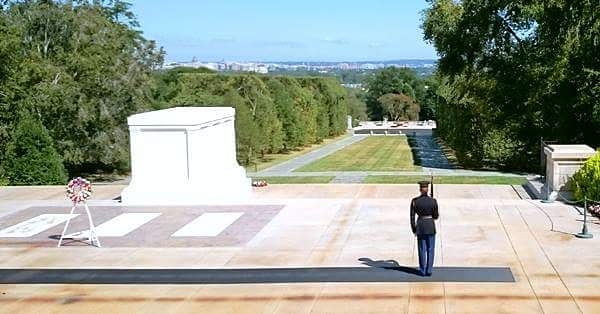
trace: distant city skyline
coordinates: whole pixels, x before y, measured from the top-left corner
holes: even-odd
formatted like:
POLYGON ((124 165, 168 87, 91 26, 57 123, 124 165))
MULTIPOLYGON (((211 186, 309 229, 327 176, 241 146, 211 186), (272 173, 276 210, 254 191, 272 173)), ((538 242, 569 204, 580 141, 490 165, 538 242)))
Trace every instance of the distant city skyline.
POLYGON ((163 64, 164 69, 179 67, 205 68, 217 71, 230 71, 255 72, 265 74, 274 71, 316 71, 320 73, 330 73, 341 70, 352 70, 356 71, 375 70, 390 67, 421 69, 433 69, 437 61, 433 59, 412 59, 410 60, 378 61, 368 62, 290 62, 281 61, 277 62, 250 62, 228 61, 204 61, 200 60, 184 61, 168 61, 163 64))
POLYGON ((426 1, 376 1, 340 0, 320 1, 312 0, 289 2, 267 0, 254 2, 240 0, 218 1, 184 1, 160 2, 136 0, 132 2, 141 30, 147 39, 154 40, 167 51, 166 61, 189 61, 193 59, 209 62, 221 61, 308 62, 365 62, 372 61, 437 59, 434 48, 425 42, 420 28, 422 11, 426 6, 426 1))

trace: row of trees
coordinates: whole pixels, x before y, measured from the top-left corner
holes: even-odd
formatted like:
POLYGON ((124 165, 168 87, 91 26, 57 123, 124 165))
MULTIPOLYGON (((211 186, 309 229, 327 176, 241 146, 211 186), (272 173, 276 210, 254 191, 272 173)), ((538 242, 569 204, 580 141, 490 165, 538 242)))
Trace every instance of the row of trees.
POLYGON ((68 174, 97 170, 126 169, 129 160, 126 117, 134 113, 149 109, 153 85, 152 72, 162 62, 163 52, 155 46, 154 42, 145 40, 135 28, 136 23, 126 4, 118 0, 108 2, 79 0, 75 1, 3 1, 0 10, 0 180, 15 184, 35 184, 64 182, 68 174))
POLYGON ((424 13, 424 35, 435 47, 440 57, 435 93, 438 133, 452 146, 463 163, 474 166, 489 166, 528 170, 537 170, 540 139, 555 140, 564 143, 585 143, 596 147, 600 145, 600 48, 600 23, 598 0, 534 0, 530 1, 444 0, 429 0, 429 7, 424 13))
POLYGON ((329 77, 313 77, 261 76, 253 74, 234 74, 230 75, 194 73, 181 73, 173 78, 171 70, 162 74, 162 81, 171 81, 168 85, 172 87, 166 94, 156 98, 161 100, 155 104, 156 109, 178 106, 232 106, 236 108, 236 124, 238 159, 243 165, 250 165, 268 153, 277 153, 295 149, 310 144, 319 142, 328 137, 342 134, 347 128, 346 118, 348 114, 363 115, 365 111, 347 90, 342 87, 337 79, 329 77))

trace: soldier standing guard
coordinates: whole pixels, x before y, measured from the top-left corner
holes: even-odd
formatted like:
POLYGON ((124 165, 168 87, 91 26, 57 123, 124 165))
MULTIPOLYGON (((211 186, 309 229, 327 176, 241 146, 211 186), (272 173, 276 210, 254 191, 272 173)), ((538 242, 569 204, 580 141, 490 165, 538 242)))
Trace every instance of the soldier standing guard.
POLYGON ((420 181, 419 184, 421 195, 411 200, 410 211, 410 219, 412 231, 417 237, 418 245, 419 265, 419 269, 422 276, 431 276, 434 260, 435 238, 436 231, 434 220, 439 217, 437 200, 432 197, 428 196, 428 191, 429 181, 420 181), (415 215, 418 215, 418 217, 415 222, 415 215))

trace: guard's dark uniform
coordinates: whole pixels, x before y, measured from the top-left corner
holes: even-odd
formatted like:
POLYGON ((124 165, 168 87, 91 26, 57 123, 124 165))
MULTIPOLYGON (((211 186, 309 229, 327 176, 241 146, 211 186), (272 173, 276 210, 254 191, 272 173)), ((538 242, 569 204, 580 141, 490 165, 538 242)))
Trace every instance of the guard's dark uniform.
POLYGON ((433 266, 435 243, 435 238, 436 230, 434 220, 439 218, 437 201, 425 193, 420 196, 412 199, 410 209, 410 218, 412 231, 417 236, 419 253, 419 266, 420 270, 423 275, 431 275, 433 266), (419 216, 415 221, 415 215, 419 216))

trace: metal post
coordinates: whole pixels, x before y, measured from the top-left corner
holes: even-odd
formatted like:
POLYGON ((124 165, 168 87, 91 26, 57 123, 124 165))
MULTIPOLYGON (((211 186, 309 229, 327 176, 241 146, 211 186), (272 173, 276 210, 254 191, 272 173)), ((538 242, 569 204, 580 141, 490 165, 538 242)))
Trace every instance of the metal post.
POLYGON ((587 198, 588 197, 584 196, 584 219, 583 223, 582 232, 575 235, 576 237, 581 238, 587 238, 585 239, 593 238, 593 235, 589 233, 588 234, 587 225, 587 209, 588 211, 587 204, 587 198))
MULTIPOLYGON (((546 191, 546 199, 541 200, 541 203, 553 203, 554 201, 551 196, 550 189, 550 188, 546 181, 544 184, 546 191)), ((557 195, 560 196, 560 194, 557 195)))

